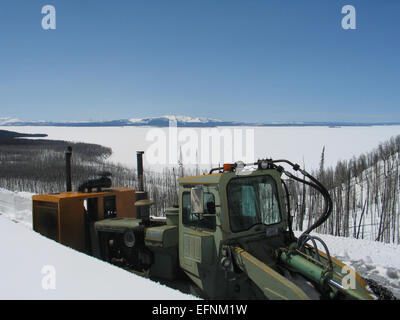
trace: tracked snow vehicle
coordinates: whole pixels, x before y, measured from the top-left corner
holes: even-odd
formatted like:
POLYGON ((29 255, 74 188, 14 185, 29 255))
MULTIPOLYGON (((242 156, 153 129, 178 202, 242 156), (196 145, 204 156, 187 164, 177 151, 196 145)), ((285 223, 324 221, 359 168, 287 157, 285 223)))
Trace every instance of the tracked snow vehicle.
POLYGON ((103 260, 156 279, 164 280, 171 284, 181 281, 195 285, 200 296, 209 299, 272 299, 297 300, 320 299, 350 299, 367 300, 373 298, 366 282, 353 270, 331 256, 325 242, 309 233, 327 220, 332 209, 332 202, 328 192, 321 183, 297 165, 285 160, 264 159, 247 165, 239 162, 212 169, 208 175, 179 178, 178 206, 166 209, 166 221, 151 219, 149 213, 150 202, 143 188, 142 152, 138 152, 139 191, 126 188, 112 188, 104 175, 99 179, 82 184, 79 192, 68 191, 63 193, 33 196, 33 228, 38 232, 59 242, 103 260), (291 178, 305 183, 322 193, 326 204, 320 218, 297 239, 292 230, 287 188, 282 178, 283 174, 291 178), (281 164, 289 165, 294 171, 298 171, 308 179, 304 180, 285 170, 281 164), (318 251, 318 243, 324 250, 318 251))

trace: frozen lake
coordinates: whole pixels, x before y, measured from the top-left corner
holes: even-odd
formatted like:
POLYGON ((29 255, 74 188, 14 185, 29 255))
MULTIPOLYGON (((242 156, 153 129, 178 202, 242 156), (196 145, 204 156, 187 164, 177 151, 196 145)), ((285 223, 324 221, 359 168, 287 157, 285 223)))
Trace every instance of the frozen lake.
POLYGON ((220 152, 215 151, 219 149, 214 140, 209 139, 208 151, 203 142, 212 128, 177 128, 173 129, 167 128, 143 127, 58 127, 2 126, 1 129, 27 133, 48 133, 48 139, 54 139, 101 144, 112 148, 113 154, 110 160, 132 167, 136 166, 136 150, 145 150, 144 166, 153 168, 161 168, 171 163, 177 163, 180 147, 182 151, 184 163, 201 163, 203 168, 209 168, 212 162, 214 166, 224 162, 246 160, 240 154, 256 159, 270 157, 275 159, 285 158, 303 165, 303 159, 307 169, 314 169, 318 168, 323 147, 325 146, 325 166, 335 166, 338 160, 347 160, 376 148, 381 143, 393 136, 400 134, 400 126, 337 127, 218 127, 211 130, 222 137, 219 141, 228 141, 219 146, 220 152), (160 160, 160 164, 155 163, 155 159, 160 160))

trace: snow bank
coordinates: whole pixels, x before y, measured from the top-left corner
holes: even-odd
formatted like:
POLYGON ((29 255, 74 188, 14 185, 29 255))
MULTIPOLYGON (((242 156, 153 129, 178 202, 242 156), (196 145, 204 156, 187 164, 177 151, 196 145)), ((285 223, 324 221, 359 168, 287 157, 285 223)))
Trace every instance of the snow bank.
POLYGON ((23 192, 14 192, 4 189, 0 188, 0 214, 14 221, 16 221, 29 228, 32 228, 32 197, 33 193, 23 192))
MULTIPOLYGON (((400 245, 388 244, 380 242, 362 239, 358 239, 321 234, 311 233, 321 238, 327 245, 331 255, 347 258, 347 262, 354 260, 365 260, 365 262, 369 264, 391 266, 400 270, 400 245)), ((297 237, 301 235, 301 232, 297 231, 295 233, 297 237)))
POLYGON ((0 284, 0 299, 99 299, 103 300, 122 299, 136 299, 140 300, 151 299, 163 300, 190 299, 195 299, 194 296, 187 295, 160 284, 133 274, 124 270, 61 245, 3 217, 0 217, 0 257, 1 261, 0 268, 1 279, 0 284))

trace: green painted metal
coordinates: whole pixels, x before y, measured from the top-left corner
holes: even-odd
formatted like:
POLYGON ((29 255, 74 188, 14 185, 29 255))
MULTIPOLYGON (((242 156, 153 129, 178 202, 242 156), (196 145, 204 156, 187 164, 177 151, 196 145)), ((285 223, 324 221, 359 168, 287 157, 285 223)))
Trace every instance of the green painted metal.
POLYGON ((179 208, 178 208, 172 207, 174 208, 168 208, 165 210, 166 220, 167 225, 174 225, 178 226, 179 224, 179 208))
POLYGON ((316 263, 310 261, 301 255, 294 253, 281 252, 280 259, 288 268, 303 275, 308 279, 316 283, 325 288, 329 287, 332 298, 337 291, 341 291, 348 299, 365 300, 370 300, 371 298, 359 284, 355 289, 345 287, 342 282, 344 276, 337 273, 335 273, 335 277, 333 277, 333 270, 329 269, 328 264, 324 267, 316 263))
POLYGON ((235 258, 238 265, 248 276, 263 292, 266 298, 273 300, 311 300, 304 291, 296 285, 284 277, 264 263, 240 248, 236 247, 235 250, 235 258))
POLYGON ((100 220, 95 223, 95 227, 97 231, 109 232, 118 233, 123 233, 126 229, 133 228, 139 226, 142 220, 141 219, 129 218, 111 218, 113 219, 108 219, 100 220))
POLYGON ((157 247, 168 248, 173 247, 178 245, 178 226, 171 226, 165 225, 167 226, 150 227, 146 229, 145 238, 145 246, 153 246, 157 247))
POLYGON ((282 252, 280 256, 280 260, 285 264, 292 270, 300 273, 309 279, 321 285, 324 283, 327 271, 319 266, 296 254, 289 254, 282 252))

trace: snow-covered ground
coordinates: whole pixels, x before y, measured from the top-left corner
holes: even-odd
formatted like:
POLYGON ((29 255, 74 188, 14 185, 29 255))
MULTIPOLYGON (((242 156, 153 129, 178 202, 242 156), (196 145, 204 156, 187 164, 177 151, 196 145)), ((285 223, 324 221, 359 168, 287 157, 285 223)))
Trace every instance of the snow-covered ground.
POLYGON ((134 274, 59 244, 32 231, 32 194, 25 192, 13 192, 0 188, 0 262, 0 299, 131 299, 154 299, 159 300, 192 299, 196 298, 134 274), (55 273, 55 289, 48 288, 51 284, 49 277, 53 269, 55 273))
POLYGON ((139 276, 107 263, 91 257, 59 244, 32 231, 32 205, 31 194, 24 192, 11 192, 0 188, 0 256, 1 260, 0 269, 1 278, 0 283, 0 299, 131 299, 154 299, 159 300, 192 299, 196 298, 139 276), (53 270, 55 271, 54 290, 50 279, 53 270))
POLYGON ((0 247, 1 262, 0 267, 1 278, 0 285, 0 299, 99 299, 103 300, 122 299, 142 299, 170 300, 195 299, 194 296, 184 294, 178 291, 136 275, 112 265, 91 257, 59 244, 36 233, 10 220, 0 216, 0 232, 1 236, 0 247))
MULTIPOLYGON (((121 269, 63 246, 32 231, 31 194, 27 193, 11 192, 0 188, 0 199, 6 199, 9 206, 0 205, 0 256, 2 260, 0 271, 2 275, 0 287, 0 299, 153 299, 194 299, 194 296, 190 296, 130 273, 121 269), (42 268, 49 265, 53 266, 56 273, 56 289, 43 289, 42 284, 47 274, 42 274, 42 268), (142 288, 138 292, 135 288, 142 288)), ((331 255, 351 266, 364 277, 374 279, 388 288, 400 299, 400 246, 367 240, 362 240, 318 234, 327 244, 331 255)), ((296 236, 301 234, 297 231, 296 236)))

